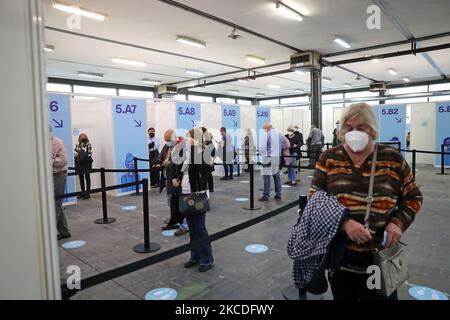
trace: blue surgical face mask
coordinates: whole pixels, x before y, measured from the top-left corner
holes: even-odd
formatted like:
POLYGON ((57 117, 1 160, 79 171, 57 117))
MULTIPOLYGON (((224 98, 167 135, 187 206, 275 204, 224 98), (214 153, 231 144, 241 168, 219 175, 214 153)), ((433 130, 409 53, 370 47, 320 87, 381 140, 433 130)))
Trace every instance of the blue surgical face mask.
POLYGON ((340 129, 340 124, 338 122, 336 125, 337 130, 338 129, 340 129))
POLYGON ((174 144, 173 141, 166 141, 166 145, 170 148, 173 147, 174 144))

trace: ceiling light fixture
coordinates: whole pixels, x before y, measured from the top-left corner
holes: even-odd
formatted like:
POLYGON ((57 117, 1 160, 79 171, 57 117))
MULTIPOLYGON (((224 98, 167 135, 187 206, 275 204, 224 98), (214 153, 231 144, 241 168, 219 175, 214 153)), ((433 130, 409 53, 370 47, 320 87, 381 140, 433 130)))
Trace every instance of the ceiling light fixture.
POLYGON ((55 51, 55 47, 51 45, 46 45, 44 49, 46 52, 53 52, 55 51))
POLYGON ((239 39, 237 38, 241 38, 241 34, 240 36, 239 33, 238 28, 237 30, 235 26, 232 30, 231 34, 227 36, 230 38, 234 40, 239 39))
POLYGON ((347 88, 352 88, 352 85, 348 83, 344 83, 344 87, 347 88))
POLYGON ((322 77, 323 81, 327 82, 331 82, 332 79, 328 77, 322 77))
POLYGON ((53 2, 52 7, 56 9, 67 13, 74 14, 93 19, 97 20, 102 21, 106 19, 106 16, 98 13, 94 13, 94 12, 88 10, 82 9, 76 6, 70 6, 63 4, 55 2, 53 2))
POLYGON ((269 84, 266 86, 273 89, 280 89, 281 87, 279 85, 269 84))
POLYGON ((206 43, 203 41, 188 37, 180 35, 179 34, 176 38, 176 41, 182 43, 198 47, 205 48, 206 48, 206 43))
POLYGON ((335 36, 334 38, 334 42, 335 42, 343 47, 349 49, 347 48, 351 48, 351 45, 345 40, 341 37, 335 36))
POLYGON ((381 60, 378 58, 374 58, 370 60, 374 63, 379 63, 381 60))
POLYGON ((239 94, 239 91, 237 90, 228 90, 229 95, 230 94, 234 94, 235 95, 239 94))
POLYGON ((89 72, 78 71, 78 76, 82 77, 95 78, 102 78, 104 77, 103 73, 99 73, 89 72))
POLYGON ((388 71, 390 74, 395 76, 396 74, 397 76, 397 71, 392 68, 391 68, 389 69, 388 70, 388 71))
POLYGON ((249 82, 250 81, 243 79, 239 79, 241 80, 237 80, 239 81, 237 82, 244 83, 248 84, 249 82))
POLYGON ((295 92, 299 93, 303 93, 306 91, 302 89, 296 89, 295 92))
POLYGON ((204 72, 196 70, 186 70, 185 72, 188 74, 196 76, 204 76, 205 74, 204 72))
POLYGON ((114 63, 126 65, 133 66, 141 67, 145 67, 146 65, 146 63, 123 58, 113 58, 112 60, 114 63))
POLYGON ((267 96, 263 93, 256 93, 256 97, 262 97, 267 96))
POLYGON ((265 64, 265 59, 254 55, 246 55, 246 59, 251 62, 259 64, 265 64))
POLYGON ((287 18, 295 20, 300 22, 303 21, 303 15, 299 12, 287 5, 280 1, 277 1, 275 4, 275 8, 279 14, 280 14, 287 18))
POLYGON ((142 79, 142 82, 150 85, 154 85, 156 86, 161 84, 161 81, 146 79, 142 79))
POLYGON ((407 77, 403 77, 403 81, 406 82, 410 82, 411 80, 411 79, 407 77))

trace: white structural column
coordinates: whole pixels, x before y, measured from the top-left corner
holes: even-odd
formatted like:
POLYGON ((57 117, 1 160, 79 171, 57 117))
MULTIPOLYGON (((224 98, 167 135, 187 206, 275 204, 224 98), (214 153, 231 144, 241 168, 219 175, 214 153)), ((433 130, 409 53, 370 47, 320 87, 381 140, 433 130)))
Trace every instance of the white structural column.
POLYGON ((0 135, 4 139, 0 163, 0 299, 60 299, 58 254, 57 249, 52 177, 50 161, 50 137, 45 92, 45 73, 43 59, 43 22, 39 0, 1 0, 0 5, 0 38, 1 42, 0 59, 0 68, 2 75, 0 79, 0 89, 2 100, 0 122, 0 135))

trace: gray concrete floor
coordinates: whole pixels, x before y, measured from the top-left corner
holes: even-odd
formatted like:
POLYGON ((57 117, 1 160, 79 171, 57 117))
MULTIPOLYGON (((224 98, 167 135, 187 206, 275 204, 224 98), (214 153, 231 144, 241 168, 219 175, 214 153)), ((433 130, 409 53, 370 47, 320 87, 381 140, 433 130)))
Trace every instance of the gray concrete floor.
MULTIPOLYGON (((142 299, 148 291, 161 287, 171 287, 179 293, 177 299, 215 299, 220 300, 239 299, 243 300, 254 299, 266 300, 283 299, 282 292, 291 282, 292 262, 285 251, 291 228, 297 221, 297 209, 292 209, 273 218, 213 243, 214 268, 205 273, 199 273, 196 268, 186 269, 182 265, 190 258, 187 253, 138 271, 77 293, 72 299, 142 299), (243 249, 250 243, 260 243, 269 246, 269 251, 262 254, 249 254, 243 249)), ((117 219, 115 223, 107 225, 96 225, 93 221, 102 216, 101 199, 97 196, 65 209, 72 234, 71 240, 83 240, 88 243, 83 248, 67 250, 59 246, 61 278, 65 278, 68 265, 77 265, 81 268, 82 279, 179 246, 189 241, 189 234, 179 237, 163 237, 161 228, 164 220, 169 214, 165 194, 160 194, 155 190, 150 190, 150 224, 151 240, 161 244, 162 250, 151 254, 138 254, 133 251, 135 245, 143 242, 142 207, 142 197, 131 196, 119 197, 108 197, 108 213, 117 219), (123 211, 122 206, 137 206, 135 211, 123 211)), ((404 237, 409 249, 410 281, 399 290, 400 299, 412 299, 408 293, 409 287, 415 285, 426 286, 445 292, 450 292, 450 191, 450 176, 435 175, 438 170, 430 166, 418 166, 417 178, 425 197, 424 205, 416 220, 404 237)), ((236 202, 234 198, 249 197, 249 184, 240 182, 249 180, 248 174, 230 181, 223 182, 215 179, 216 191, 212 194, 211 211, 207 213, 207 227, 210 234, 240 223, 297 199, 299 194, 307 192, 311 179, 312 170, 306 170, 300 173, 301 181, 297 187, 283 188, 283 199, 280 203, 272 199, 269 203, 255 203, 262 208, 257 211, 247 211, 241 208, 249 203, 236 202)), ((262 179, 256 175, 256 197, 261 195, 262 179)), ((332 299, 331 292, 326 292, 324 299, 332 299)), ((282 175, 282 181, 287 180, 287 175, 282 175)))

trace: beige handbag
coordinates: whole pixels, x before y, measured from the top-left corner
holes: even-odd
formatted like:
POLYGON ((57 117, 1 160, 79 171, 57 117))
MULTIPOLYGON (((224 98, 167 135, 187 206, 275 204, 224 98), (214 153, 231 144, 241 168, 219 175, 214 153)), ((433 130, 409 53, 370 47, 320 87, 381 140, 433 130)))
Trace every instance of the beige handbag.
MULTIPOLYGON (((374 258, 374 264, 380 268, 381 276, 381 287, 376 290, 379 295, 388 297, 394 293, 400 286, 404 284, 409 277, 408 272, 408 268, 406 258, 405 244, 399 241, 392 244, 390 248, 379 249, 371 242, 373 256, 374 258)), ((373 154, 371 173, 369 187, 369 191, 367 199, 367 205, 365 219, 365 227, 369 230, 371 208, 373 201, 373 196, 374 178, 375 174, 378 145, 375 145, 374 156, 373 154)))

